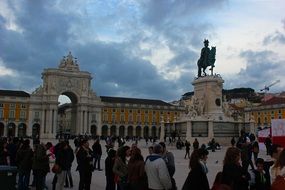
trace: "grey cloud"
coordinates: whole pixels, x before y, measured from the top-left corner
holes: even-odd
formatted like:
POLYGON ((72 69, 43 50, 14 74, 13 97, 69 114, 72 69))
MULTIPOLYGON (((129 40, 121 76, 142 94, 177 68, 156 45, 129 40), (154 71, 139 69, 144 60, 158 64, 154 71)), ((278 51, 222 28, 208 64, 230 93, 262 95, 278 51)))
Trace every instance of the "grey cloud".
POLYGON ((276 32, 265 37, 263 41, 263 44, 266 45, 273 43, 276 43, 285 44, 285 34, 282 33, 278 31, 276 31, 276 32))
POLYGON ((275 60, 276 54, 271 51, 259 51, 247 50, 242 52, 241 52, 240 56, 245 60, 246 64, 246 68, 241 70, 236 76, 227 76, 226 81, 227 87, 231 88, 238 87, 249 87, 253 88, 258 91, 267 84, 275 80, 283 78, 283 74, 281 71, 285 69, 282 63, 284 60, 275 60))

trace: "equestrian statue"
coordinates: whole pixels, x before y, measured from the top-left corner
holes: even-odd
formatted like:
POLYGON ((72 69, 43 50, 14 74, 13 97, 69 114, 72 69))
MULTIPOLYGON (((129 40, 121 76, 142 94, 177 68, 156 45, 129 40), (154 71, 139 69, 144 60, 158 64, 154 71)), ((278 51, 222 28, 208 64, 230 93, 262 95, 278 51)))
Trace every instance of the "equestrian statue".
POLYGON ((209 42, 206 38, 204 41, 204 46, 201 50, 201 54, 199 59, 197 63, 198 69, 198 78, 201 77, 202 77, 202 68, 203 70, 203 76, 207 76, 207 73, 205 71, 208 66, 212 67, 208 70, 211 70, 211 75, 213 75, 213 68, 216 66, 214 65, 216 58, 215 60, 216 51, 216 47, 212 47, 211 49, 207 46, 209 46, 209 42))

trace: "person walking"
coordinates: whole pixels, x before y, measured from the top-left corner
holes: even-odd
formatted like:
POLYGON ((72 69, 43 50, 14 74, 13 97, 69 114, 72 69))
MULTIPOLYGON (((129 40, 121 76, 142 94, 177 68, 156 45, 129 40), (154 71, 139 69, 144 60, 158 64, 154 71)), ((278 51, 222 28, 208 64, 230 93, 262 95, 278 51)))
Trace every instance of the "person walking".
POLYGON ((79 184, 79 190, 90 190, 91 181, 92 175, 93 170, 94 170, 92 153, 91 149, 89 147, 89 143, 87 139, 83 139, 81 142, 81 145, 79 149, 76 154, 77 164, 78 162, 77 171, 79 171, 79 175, 80 179, 79 184))
POLYGON ((145 164, 145 170, 147 175, 148 183, 148 188, 151 189, 160 190, 171 189, 172 187, 171 179, 165 162, 161 157, 163 149, 161 145, 159 144, 155 144, 153 150, 153 154, 149 155, 146 159, 145 164))
POLYGON ((96 139, 92 147, 94 159, 94 168, 95 170, 98 169, 98 171, 102 171, 101 167, 100 166, 100 162, 102 154, 102 146, 101 148, 100 140, 98 139, 96 139), (97 167, 96 169, 96 165, 97 163, 97 167))
POLYGON ((68 147, 66 151, 67 156, 67 160, 66 160, 68 168, 67 167, 67 171, 65 179, 65 186, 63 187, 68 187, 72 188, 73 186, 73 181, 71 171, 72 164, 74 160, 74 154, 73 150, 69 144, 69 143, 70 142, 66 141, 68 147))
POLYGON ((184 159, 186 159, 186 157, 187 155, 190 160, 190 145, 191 147, 190 141, 189 143, 186 139, 185 144, 185 146, 186 150, 185 148, 186 151, 184 159))
POLYGON ((193 143, 193 146, 194 150, 198 150, 199 146, 199 143, 196 137, 193 143))

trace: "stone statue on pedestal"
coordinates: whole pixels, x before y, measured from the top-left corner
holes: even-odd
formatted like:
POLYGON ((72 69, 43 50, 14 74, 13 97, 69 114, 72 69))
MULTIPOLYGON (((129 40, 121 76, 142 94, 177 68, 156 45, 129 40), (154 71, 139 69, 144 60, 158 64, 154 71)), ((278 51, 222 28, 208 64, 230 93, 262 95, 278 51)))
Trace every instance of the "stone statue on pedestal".
POLYGON ((205 71, 208 66, 211 66, 210 71, 211 69, 211 75, 213 75, 213 68, 216 66, 214 65, 216 58, 215 60, 216 51, 216 47, 212 47, 211 49, 207 46, 209 46, 209 42, 206 38, 204 41, 204 46, 201 50, 201 54, 199 59, 197 63, 198 67, 198 77, 202 77, 202 70, 203 68, 203 73, 205 77, 208 74, 205 71))

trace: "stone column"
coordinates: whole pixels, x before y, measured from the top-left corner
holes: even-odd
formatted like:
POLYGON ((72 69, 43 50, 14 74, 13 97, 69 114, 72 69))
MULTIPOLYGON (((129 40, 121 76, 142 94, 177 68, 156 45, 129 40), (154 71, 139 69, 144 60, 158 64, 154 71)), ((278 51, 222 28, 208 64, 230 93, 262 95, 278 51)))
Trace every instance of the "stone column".
POLYGON ((211 120, 209 121, 208 122, 208 137, 210 141, 213 137, 214 138, 213 124, 213 121, 211 120))
POLYGON ((45 134, 46 122, 46 109, 43 109, 42 112, 41 117, 40 132, 40 138, 45 138, 45 134))
POLYGON ((161 121, 161 125, 160 138, 160 142, 164 142, 165 130, 165 124, 163 120, 161 121))
POLYGON ((133 137, 136 136, 136 129, 133 125, 133 137))
POLYGON ((256 134, 255 123, 255 121, 252 117, 250 120, 250 133, 255 134, 256 134))
POLYGON ((8 123, 7 121, 4 125, 4 136, 6 136, 7 138, 8 134, 8 123))
POLYGON ((87 120, 87 111, 82 111, 84 112, 83 117, 84 115, 83 122, 85 127, 84 128, 86 133, 87 131, 87 134, 90 134, 90 132, 87 120))
POLYGON ((116 125, 116 136, 119 136, 119 126, 116 125))
POLYGON ((143 128, 141 126, 140 137, 143 137, 143 128))
POLYGON ((190 142, 192 142, 192 122, 191 121, 187 121, 186 126, 186 140, 190 142))
POLYGON ((101 114, 101 112, 96 112, 97 122, 98 120, 97 125, 97 135, 100 136, 102 135, 102 122, 101 117, 102 119, 101 114))
POLYGON ((19 137, 18 136, 19 125, 15 124, 15 137, 19 137))

